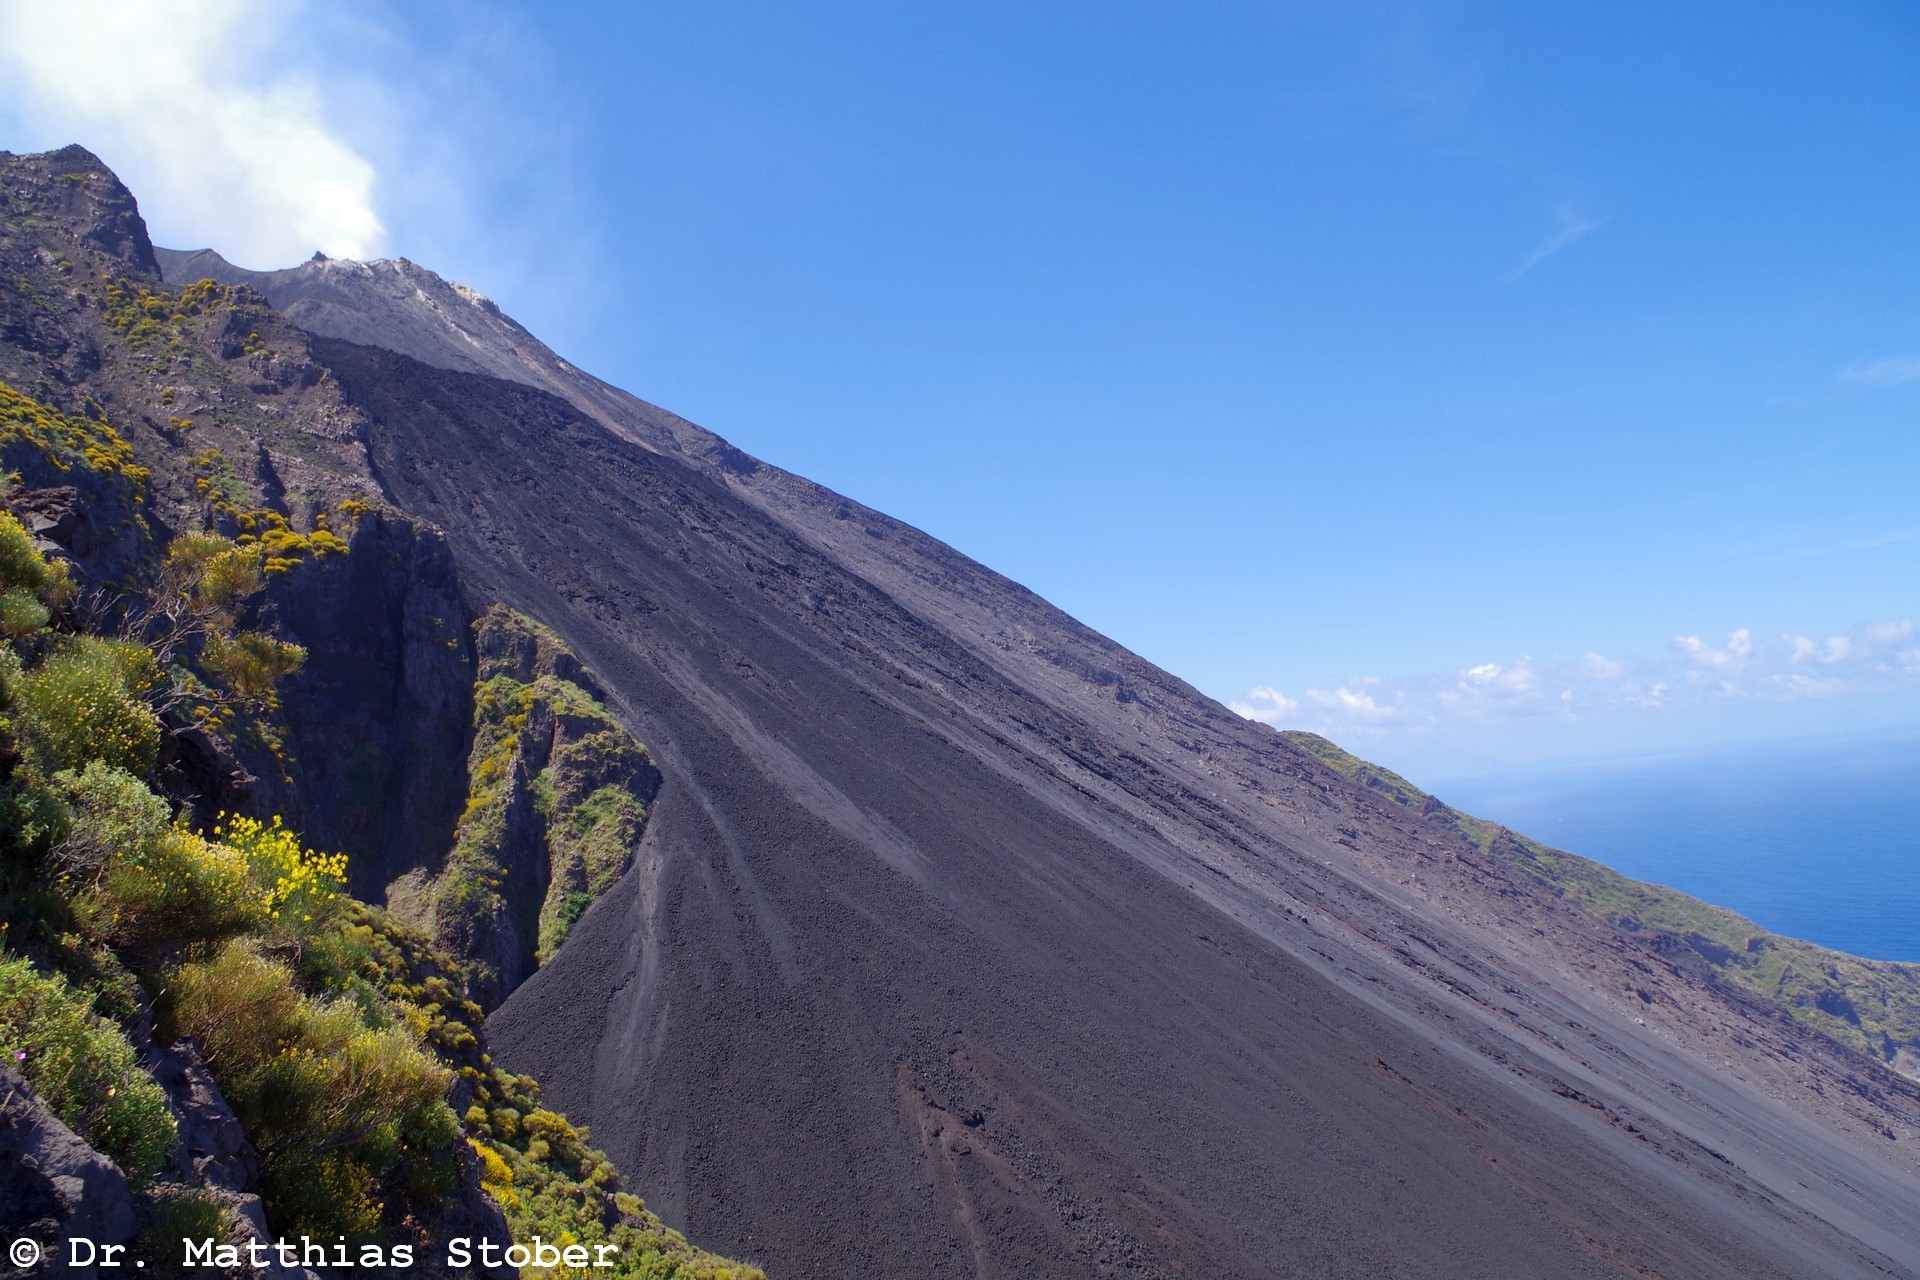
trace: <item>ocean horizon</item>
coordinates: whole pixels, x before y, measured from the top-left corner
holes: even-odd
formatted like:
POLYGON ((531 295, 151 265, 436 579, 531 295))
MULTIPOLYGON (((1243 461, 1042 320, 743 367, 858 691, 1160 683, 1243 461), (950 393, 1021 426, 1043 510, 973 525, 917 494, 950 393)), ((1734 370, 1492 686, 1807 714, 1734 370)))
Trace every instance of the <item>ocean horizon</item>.
POLYGON ((1873 959, 1920 962, 1920 735, 1760 746, 1693 754, 1514 770, 1495 776, 1459 777, 1436 782, 1429 788, 1454 807, 1562 849, 1600 861, 1628 876, 1673 888, 1745 916, 1771 931, 1873 959))

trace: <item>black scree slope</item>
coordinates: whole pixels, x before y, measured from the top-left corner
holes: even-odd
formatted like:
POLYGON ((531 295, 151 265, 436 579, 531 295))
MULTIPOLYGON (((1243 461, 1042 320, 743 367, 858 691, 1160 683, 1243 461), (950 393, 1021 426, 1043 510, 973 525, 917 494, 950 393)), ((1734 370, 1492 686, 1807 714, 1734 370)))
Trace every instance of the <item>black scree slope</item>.
POLYGON ((779 1276, 1771 1276, 1916 1274, 1914 1085, 1675 957, 1662 957, 1487 854, 1437 817, 1395 805, 919 534, 752 462, 711 451, 683 458, 541 390, 336 341, 314 350, 367 418, 372 469, 395 504, 444 528, 470 591, 544 619, 593 667, 619 714, 655 751, 666 779, 635 868, 488 1024, 503 1062, 535 1071, 672 1223, 779 1276))

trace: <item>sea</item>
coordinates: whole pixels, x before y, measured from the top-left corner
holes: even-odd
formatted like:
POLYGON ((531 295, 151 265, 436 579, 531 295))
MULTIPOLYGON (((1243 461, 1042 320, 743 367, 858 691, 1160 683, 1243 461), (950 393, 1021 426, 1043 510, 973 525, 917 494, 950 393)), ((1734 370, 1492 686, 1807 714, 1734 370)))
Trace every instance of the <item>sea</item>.
POLYGON ((1667 886, 1738 912, 1774 932, 1869 958, 1920 962, 1920 735, 1839 742, 1818 742, 1550 767, 1436 781, 1428 788, 1457 809, 1497 822, 1547 844, 1598 860, 1631 877, 1667 886))

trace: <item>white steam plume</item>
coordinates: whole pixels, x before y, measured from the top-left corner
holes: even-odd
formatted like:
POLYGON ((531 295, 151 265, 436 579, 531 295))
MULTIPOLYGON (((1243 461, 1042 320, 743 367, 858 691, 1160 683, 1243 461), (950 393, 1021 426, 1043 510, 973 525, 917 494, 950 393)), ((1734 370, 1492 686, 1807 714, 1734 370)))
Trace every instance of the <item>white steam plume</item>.
POLYGON ((0 104, 42 138, 77 142, 100 155, 138 195, 158 241, 189 249, 211 244, 242 265, 264 268, 292 265, 317 249, 331 256, 366 258, 379 252, 383 231, 373 204, 374 168, 327 126, 319 84, 285 67, 284 51, 297 34, 298 6, 238 0, 0 0, 0 104))

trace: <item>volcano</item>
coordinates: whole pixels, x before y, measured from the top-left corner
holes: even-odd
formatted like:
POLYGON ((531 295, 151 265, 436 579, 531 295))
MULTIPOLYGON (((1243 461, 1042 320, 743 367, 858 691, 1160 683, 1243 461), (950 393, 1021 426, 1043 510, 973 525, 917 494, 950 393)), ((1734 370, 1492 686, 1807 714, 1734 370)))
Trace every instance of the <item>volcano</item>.
MULTIPOLYGON (((1914 967, 1840 961, 1470 817, 1324 740, 1248 721, 953 548, 577 370, 482 297, 411 263, 316 260, 279 273, 244 272, 209 252, 153 250, 136 223, 117 224, 120 269, 164 289, 206 278, 259 293, 297 329, 343 405, 382 501, 442 534, 468 606, 499 603, 545 624, 582 660, 618 720, 649 748, 662 780, 630 869, 488 1018, 494 1055, 592 1132, 655 1212, 705 1245, 787 1277, 1771 1277, 1920 1275, 1920 1082, 1915 1081, 1914 967), (1742 965, 1792 946, 1846 1009, 1760 990, 1742 965)), ((315 445, 301 466, 340 466, 315 445)))

